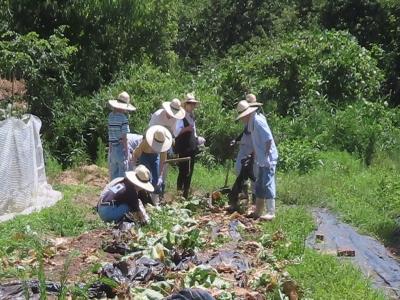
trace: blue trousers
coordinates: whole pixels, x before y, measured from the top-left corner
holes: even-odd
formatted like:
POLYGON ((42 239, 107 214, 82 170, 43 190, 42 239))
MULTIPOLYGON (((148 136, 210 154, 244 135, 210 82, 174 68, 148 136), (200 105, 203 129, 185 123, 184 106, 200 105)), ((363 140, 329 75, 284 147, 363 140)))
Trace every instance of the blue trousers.
POLYGON ((160 155, 156 153, 145 153, 143 152, 139 159, 140 164, 146 166, 149 170, 151 174, 151 183, 152 183, 155 190, 155 193, 160 193, 160 192, 157 188, 157 182, 160 174, 159 170, 160 166, 160 155))
POLYGON ((275 173, 276 167, 277 166, 272 166, 268 167, 258 167, 258 172, 255 185, 255 193, 257 198, 274 199, 275 199, 276 195, 275 173))
POLYGON ((110 174, 111 180, 112 180, 118 177, 124 177, 125 175, 126 168, 124 163, 125 159, 125 153, 123 145, 121 143, 117 144, 112 144, 110 153, 109 154, 109 164, 110 174))
POLYGON ((125 214, 130 211, 130 209, 128 205, 124 203, 120 203, 122 204, 114 205, 98 205, 97 210, 98 208, 98 213, 101 219, 105 222, 116 222, 120 221, 125 214))

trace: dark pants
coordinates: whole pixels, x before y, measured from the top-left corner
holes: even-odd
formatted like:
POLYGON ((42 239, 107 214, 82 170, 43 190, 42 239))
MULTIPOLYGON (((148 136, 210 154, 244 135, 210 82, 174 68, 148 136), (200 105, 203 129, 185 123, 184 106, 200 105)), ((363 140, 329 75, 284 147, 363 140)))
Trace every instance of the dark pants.
POLYGON ((183 196, 184 198, 188 198, 194 167, 195 160, 195 156, 193 155, 178 155, 181 157, 186 157, 190 156, 191 157, 190 161, 185 161, 178 164, 179 169, 179 173, 177 179, 177 190, 183 190, 183 196))

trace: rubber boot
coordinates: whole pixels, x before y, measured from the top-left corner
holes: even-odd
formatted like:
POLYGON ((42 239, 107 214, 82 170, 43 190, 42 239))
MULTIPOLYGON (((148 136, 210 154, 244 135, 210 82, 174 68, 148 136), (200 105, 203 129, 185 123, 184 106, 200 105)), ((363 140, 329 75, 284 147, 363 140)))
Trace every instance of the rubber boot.
POLYGON ((274 219, 275 217, 275 199, 267 199, 267 214, 260 216, 260 218, 261 220, 270 221, 274 219))

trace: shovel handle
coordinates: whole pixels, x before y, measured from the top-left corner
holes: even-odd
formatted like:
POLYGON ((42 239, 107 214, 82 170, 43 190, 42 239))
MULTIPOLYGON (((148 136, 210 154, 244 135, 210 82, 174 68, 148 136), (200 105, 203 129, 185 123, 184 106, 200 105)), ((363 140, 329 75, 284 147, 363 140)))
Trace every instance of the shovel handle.
POLYGON ((231 166, 231 163, 229 159, 227 161, 228 165, 227 166, 227 171, 225 179, 224 187, 227 187, 229 174, 231 166))

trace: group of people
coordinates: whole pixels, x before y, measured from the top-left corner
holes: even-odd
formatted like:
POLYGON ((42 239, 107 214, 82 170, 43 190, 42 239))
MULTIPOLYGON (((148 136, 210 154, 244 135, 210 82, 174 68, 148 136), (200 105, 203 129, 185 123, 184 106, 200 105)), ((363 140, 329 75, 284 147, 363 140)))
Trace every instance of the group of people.
POLYGON ((109 168, 111 181, 104 189, 100 197, 97 210, 102 220, 109 222, 117 222, 126 217, 146 223, 149 219, 143 207, 143 203, 149 202, 157 206, 165 190, 165 182, 167 167, 166 163, 169 156, 175 156, 186 159, 178 164, 179 168, 177 183, 177 188, 186 199, 189 195, 190 187, 196 155, 200 146, 205 143, 205 139, 197 135, 194 112, 199 103, 191 92, 187 94, 182 102, 178 99, 163 103, 161 108, 154 112, 143 135, 130 133, 127 113, 137 110, 130 102, 130 97, 127 92, 123 92, 118 95, 117 99, 109 100, 109 104, 112 110, 108 118, 109 168))
MULTIPOLYGON (((150 202, 154 205, 159 205, 160 198, 164 193, 168 157, 174 155, 183 158, 178 164, 179 172, 177 180, 177 188, 185 199, 189 196, 190 187, 196 156, 199 150, 199 146, 205 144, 205 139, 197 134, 194 112, 199 103, 191 92, 187 94, 182 102, 178 99, 163 103, 161 108, 154 112, 143 135, 130 133, 127 113, 137 110, 130 102, 130 95, 123 91, 116 99, 108 101, 112 110, 108 118, 109 166, 111 181, 104 189, 101 194, 97 209, 100 216, 106 222, 117 222, 127 217, 146 224, 149 220, 142 202, 150 202)), ((236 171, 238 176, 242 176, 243 170, 252 169, 253 191, 255 202, 255 208, 250 217, 262 220, 272 220, 275 216, 275 199, 276 195, 275 180, 275 172, 278 159, 278 152, 272 134, 262 110, 262 106, 253 94, 248 94, 245 100, 240 101, 237 106, 237 119, 244 124, 243 133, 234 141, 240 145, 236 161, 236 171)), ((230 202, 229 212, 237 210, 237 202, 230 202)))

